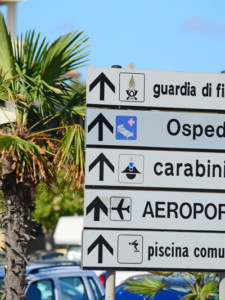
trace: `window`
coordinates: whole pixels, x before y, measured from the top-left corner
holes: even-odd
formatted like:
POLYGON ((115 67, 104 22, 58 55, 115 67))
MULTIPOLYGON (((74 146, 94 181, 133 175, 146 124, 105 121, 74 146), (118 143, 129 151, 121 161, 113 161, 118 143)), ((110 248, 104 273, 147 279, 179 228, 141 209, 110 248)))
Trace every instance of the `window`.
POLYGON ((4 288, 4 278, 2 277, 0 277, 0 299, 2 299, 2 295, 4 288))
POLYGON ((100 290, 95 280, 93 279, 95 278, 89 277, 88 276, 88 280, 92 289, 94 295, 96 300, 100 299, 102 295, 100 290))
POLYGON ((73 299, 80 300, 88 300, 87 292, 83 281, 81 277, 62 277, 64 278, 59 278, 60 287, 63 299, 64 300, 75 300, 73 299))
POLYGON ((53 281, 49 279, 45 280, 43 280, 37 281, 31 284, 26 294, 26 300, 55 300, 54 287, 53 281))

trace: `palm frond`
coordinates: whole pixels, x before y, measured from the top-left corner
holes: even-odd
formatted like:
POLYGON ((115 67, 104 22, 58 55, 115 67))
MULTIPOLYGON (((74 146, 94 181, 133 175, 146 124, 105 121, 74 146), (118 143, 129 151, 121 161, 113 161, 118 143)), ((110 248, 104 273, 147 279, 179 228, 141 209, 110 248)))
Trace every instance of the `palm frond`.
POLYGON ((4 103, 9 101, 13 99, 13 97, 11 89, 10 89, 13 78, 7 78, 7 75, 9 74, 4 73, 0 65, 0 104, 1 106, 5 106, 4 103))
POLYGON ((78 187, 83 184, 84 178, 85 161, 84 146, 84 130, 79 124, 75 124, 68 130, 64 133, 61 146, 58 150, 54 160, 55 162, 58 161, 58 169, 59 169, 66 165, 66 176, 69 180, 74 182, 78 187))
POLYGON ((77 31, 74 33, 70 33, 60 37, 49 47, 41 64, 41 69, 40 73, 43 81, 56 88, 60 78, 68 72, 76 68, 81 67, 86 60, 85 59, 89 52, 82 52, 89 46, 86 46, 87 38, 86 36, 82 36, 83 31, 77 31))
POLYGON ((214 280, 212 281, 206 281, 202 287, 202 288, 199 289, 199 294, 203 296, 205 300, 206 299, 209 299, 215 297, 219 296, 218 295, 218 281, 214 280))
POLYGON ((5 159, 7 162, 7 157, 11 156, 11 161, 14 161, 10 165, 10 169, 6 172, 16 172, 17 177, 17 181, 23 181, 24 174, 29 174, 34 182, 38 182, 41 178, 50 182, 53 180, 54 176, 52 165, 46 157, 48 155, 52 156, 53 154, 37 145, 33 141, 28 141, 17 136, 4 134, 2 133, 0 136, 0 146, 1 160, 5 159))
POLYGON ((156 275, 167 277, 171 276, 171 274, 172 276, 174 272, 170 271, 149 271, 149 273, 156 275))
POLYGON ((43 58, 45 52, 48 46, 48 43, 46 43, 46 38, 44 38, 41 42, 40 37, 40 33, 39 33, 36 38, 35 34, 35 30, 30 30, 25 33, 25 38, 23 38, 23 34, 21 34, 20 40, 18 37, 13 43, 13 53, 17 64, 21 72, 22 72, 28 76, 34 78, 39 75, 40 69, 40 64, 43 58))
POLYGON ((6 79, 13 77, 15 74, 14 58, 10 34, 8 32, 4 19, 3 15, 0 12, 0 35, 1 39, 0 56, 0 67, 6 75, 6 79))
POLYGON ((39 178, 45 176, 43 171, 49 162, 57 161, 59 170, 65 163, 73 176, 73 180, 78 180, 79 184, 83 183, 84 173, 84 140, 83 119, 85 111, 85 91, 77 92, 66 82, 68 78, 64 76, 67 72, 76 68, 84 63, 87 55, 87 38, 82 31, 78 31, 64 35, 57 39, 54 43, 49 46, 45 38, 41 39, 40 34, 36 35, 34 30, 28 31, 12 44, 10 36, 7 31, 2 14, 0 17, 0 33, 3 37, 4 45, 0 50, 0 66, 3 60, 2 71, 0 70, 0 99, 11 99, 15 108, 16 119, 12 127, 3 128, 0 143, 0 155, 11 151, 17 164, 18 174, 23 174, 25 168, 29 169, 34 177, 39 172, 39 178), (52 153, 47 153, 48 146, 46 142, 58 144, 58 151, 54 160, 52 153), (18 131, 22 128, 30 132, 23 138, 18 131), (35 161, 36 166, 33 173, 31 166, 35 161), (11 77, 5 78, 8 71, 11 77), (39 171, 35 170, 40 162, 39 171), (48 133, 47 138, 43 136, 48 133), (50 161, 48 155, 52 156, 50 161), (12 68, 14 72, 9 72, 12 68), (27 152, 24 150, 27 146, 27 152), (19 170, 19 161, 21 166, 19 170))
POLYGON ((156 294, 157 293, 167 288, 168 286, 169 285, 164 282, 159 280, 155 280, 151 278, 147 278, 147 277, 142 279, 134 281, 128 280, 125 283, 125 290, 128 290, 136 294, 144 294, 146 298, 153 299, 156 294))
POLYGON ((66 126, 67 126, 74 123, 74 118, 78 117, 76 116, 84 117, 85 113, 85 92, 80 93, 76 92, 75 93, 68 96, 66 100, 65 98, 66 105, 60 109, 57 113, 57 117, 59 117, 62 123, 66 126))
POLYGON ((203 297, 202 299, 208 299, 209 297, 209 299, 217 295, 218 295, 218 278, 217 274, 206 273, 202 272, 187 272, 185 273, 180 273, 181 276, 185 282, 190 292, 188 295, 184 296, 184 299, 200 299, 199 296, 203 297))
POLYGON ((167 272, 149 271, 149 273, 160 276, 160 280, 155 278, 144 277, 140 279, 125 282, 126 286, 126 289, 134 293, 141 293, 153 299, 155 295, 159 292, 163 290, 168 290, 172 292, 184 295, 181 299, 186 300, 198 300, 213 299, 218 298, 218 286, 219 288, 218 279, 218 274, 205 273, 201 272, 184 272, 175 273, 167 272))

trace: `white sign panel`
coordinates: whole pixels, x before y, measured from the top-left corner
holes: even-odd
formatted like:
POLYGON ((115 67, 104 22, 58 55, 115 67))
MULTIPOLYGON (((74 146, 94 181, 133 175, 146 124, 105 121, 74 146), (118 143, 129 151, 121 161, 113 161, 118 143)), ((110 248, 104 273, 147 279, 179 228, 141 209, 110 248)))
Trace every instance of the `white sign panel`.
POLYGON ((224 74, 208 73, 200 73, 165 71, 140 70, 109 68, 103 68, 87 67, 87 105, 98 105, 105 106, 109 105, 120 106, 178 109, 219 110, 225 110, 225 79, 224 74))
POLYGON ((116 110, 106 109, 105 110, 88 108, 86 114, 86 146, 103 146, 148 147, 177 148, 208 149, 219 149, 225 152, 225 117, 223 114, 195 113, 182 113, 155 111, 116 110))
POLYGON ((102 228, 127 229, 134 230, 138 229, 153 230, 165 230, 214 231, 221 231, 225 232, 225 198, 224 194, 206 193, 198 193, 147 191, 106 190, 90 190, 86 189, 85 193, 84 224, 84 228, 102 228))
POLYGON ((83 230, 83 241, 82 268, 107 269, 140 269, 151 270, 155 269, 164 270, 215 270, 225 270, 225 249, 224 234, 220 233, 200 233, 176 232, 150 231, 92 230, 83 230))
POLYGON ((183 189, 217 191, 225 192, 225 158, 224 153, 172 151, 137 150, 117 149, 98 149, 86 148, 86 189, 95 186, 122 187, 126 189, 132 188, 139 189, 183 189))

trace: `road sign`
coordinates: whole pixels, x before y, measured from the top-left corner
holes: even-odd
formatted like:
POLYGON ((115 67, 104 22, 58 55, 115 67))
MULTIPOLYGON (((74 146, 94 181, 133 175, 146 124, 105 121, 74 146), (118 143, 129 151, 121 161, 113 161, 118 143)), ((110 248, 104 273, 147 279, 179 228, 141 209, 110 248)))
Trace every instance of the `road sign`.
POLYGON ((195 149, 216 149, 221 151, 225 151, 225 117, 223 114, 195 113, 186 113, 154 111, 116 110, 109 109, 105 110, 88 108, 86 114, 86 147, 101 147, 105 146, 109 147, 114 146, 118 147, 139 148, 152 148, 195 149))
POLYGON ((88 68, 87 77, 86 153, 85 188, 85 212, 82 248, 82 268, 99 269, 182 270, 219 271, 225 268, 225 249, 223 241, 225 212, 224 194, 225 190, 225 116, 211 112, 225 112, 225 78, 223 74, 217 74, 102 68, 88 68), (108 109, 102 110, 101 106, 108 109), (200 114, 195 111, 204 112, 200 114))
POLYGON ((146 190, 150 189, 165 190, 179 190, 214 191, 225 192, 225 158, 223 153, 205 152, 168 151, 116 149, 98 149, 86 148, 86 188, 99 187, 105 187, 115 189, 118 187, 125 189, 133 189, 146 190))
POLYGON ((87 67, 87 105, 100 106, 123 106, 153 108, 164 109, 204 110, 225 111, 225 79, 224 74, 218 73, 201 73, 166 71, 140 70, 124 69, 87 67))
POLYGON ((205 233, 173 232, 153 231, 107 230, 91 230, 85 229, 83 232, 83 239, 82 243, 86 245, 82 251, 82 267, 86 269, 122 269, 151 270, 155 269, 162 270, 206 270, 217 271, 225 269, 225 251, 223 234, 219 233, 205 233))
POLYGON ((206 193, 167 192, 155 191, 149 191, 105 190, 85 190, 84 228, 106 228, 122 230, 126 229, 133 230, 164 230, 168 231, 173 230, 204 231, 225 232, 225 209, 224 194, 206 193))

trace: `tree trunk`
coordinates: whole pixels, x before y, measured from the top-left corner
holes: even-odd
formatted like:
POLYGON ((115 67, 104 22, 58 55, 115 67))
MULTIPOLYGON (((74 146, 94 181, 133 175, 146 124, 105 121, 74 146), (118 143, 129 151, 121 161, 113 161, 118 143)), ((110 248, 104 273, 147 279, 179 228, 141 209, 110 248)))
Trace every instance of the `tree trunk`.
POLYGON ((4 295, 2 299, 11 300, 24 300, 25 298, 24 294, 27 285, 26 278, 26 271, 29 240, 32 238, 31 234, 34 227, 34 220, 31 219, 31 214, 33 210, 33 197, 34 185, 29 176, 23 178, 23 182, 17 183, 15 171, 9 172, 10 168, 6 169, 10 164, 10 159, 3 162, 2 184, 2 188, 4 196, 4 202, 6 211, 2 218, 2 225, 5 231, 5 242, 6 260, 7 266, 5 276, 5 280, 4 295))
POLYGON ((45 243, 45 250, 48 251, 53 251, 55 248, 53 236, 54 231, 51 229, 47 229, 44 227, 42 227, 43 233, 44 233, 45 243))

